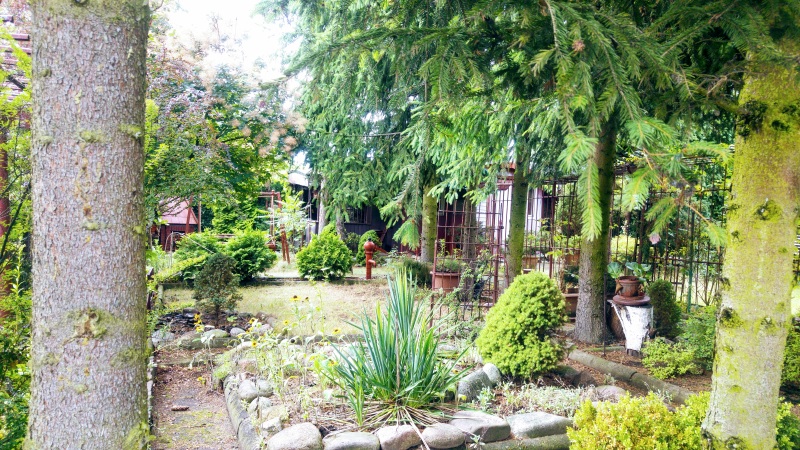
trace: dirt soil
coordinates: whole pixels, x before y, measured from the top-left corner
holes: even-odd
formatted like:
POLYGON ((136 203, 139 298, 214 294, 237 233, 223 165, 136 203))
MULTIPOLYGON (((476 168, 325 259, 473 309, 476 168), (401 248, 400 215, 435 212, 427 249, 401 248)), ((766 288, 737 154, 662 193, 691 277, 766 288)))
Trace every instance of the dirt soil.
MULTIPOLYGON (((238 449, 235 433, 228 416, 224 396, 221 390, 210 388, 210 370, 205 364, 191 368, 174 365, 159 365, 153 388, 153 432, 155 439, 152 444, 153 450, 227 450, 238 449)), ((189 354, 173 355, 157 355, 157 361, 185 359, 189 354)))

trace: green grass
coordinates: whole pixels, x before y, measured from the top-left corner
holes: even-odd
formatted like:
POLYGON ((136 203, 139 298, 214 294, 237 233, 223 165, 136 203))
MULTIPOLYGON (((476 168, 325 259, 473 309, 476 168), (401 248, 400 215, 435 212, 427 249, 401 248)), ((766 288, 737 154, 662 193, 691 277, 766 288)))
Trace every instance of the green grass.
MULTIPOLYGON (((301 282, 276 285, 247 286, 239 289, 243 298, 238 307, 239 311, 253 314, 261 312, 275 316, 277 320, 277 332, 285 327, 284 322, 299 324, 292 331, 299 334, 312 334, 318 331, 324 326, 324 330, 328 335, 337 327, 344 334, 356 332, 354 328, 346 322, 354 320, 363 310, 374 312, 376 302, 385 300, 387 291, 385 280, 348 285, 323 282, 312 283, 308 282, 301 282), (294 296, 298 297, 300 301, 291 301, 294 296)), ((192 290, 184 288, 171 288, 164 292, 169 302, 184 302, 192 300, 192 290)))
POLYGON ((800 286, 795 286, 792 292, 791 299, 791 303, 792 315, 800 315, 800 286))

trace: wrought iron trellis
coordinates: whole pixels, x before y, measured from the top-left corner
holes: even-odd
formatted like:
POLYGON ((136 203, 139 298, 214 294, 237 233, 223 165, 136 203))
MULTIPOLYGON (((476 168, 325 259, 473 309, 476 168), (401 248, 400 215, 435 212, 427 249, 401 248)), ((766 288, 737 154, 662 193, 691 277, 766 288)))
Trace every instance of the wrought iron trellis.
MULTIPOLYGON (((616 169, 617 175, 612 202, 610 260, 633 261, 652 265, 652 279, 666 279, 673 283, 679 297, 688 303, 713 303, 720 285, 723 250, 713 246, 703 233, 700 219, 694 209, 682 208, 660 236, 650 236, 651 224, 644 211, 661 198, 677 195, 677 190, 653 192, 645 208, 631 212, 623 211, 620 205, 626 179, 624 175, 633 171, 633 167, 621 166, 616 169)), ((459 287, 459 311, 463 316, 478 317, 496 302, 506 285, 505 261, 510 213, 511 179, 498 180, 498 190, 484 201, 475 205, 462 198, 453 203, 440 202, 435 264, 442 258, 460 258, 468 269, 489 268, 475 278, 462 277, 459 287)), ((556 279, 565 292, 577 285, 577 268, 579 261, 581 234, 581 213, 576 194, 576 177, 547 181, 529 190, 526 214, 526 234, 524 242, 523 271, 539 270, 556 279)), ((700 187, 694 191, 692 199, 706 219, 725 225, 725 201, 730 191, 730 175, 726 169, 707 159, 698 159, 691 163, 700 187)), ((800 260, 795 263, 796 273, 800 273, 800 260)))

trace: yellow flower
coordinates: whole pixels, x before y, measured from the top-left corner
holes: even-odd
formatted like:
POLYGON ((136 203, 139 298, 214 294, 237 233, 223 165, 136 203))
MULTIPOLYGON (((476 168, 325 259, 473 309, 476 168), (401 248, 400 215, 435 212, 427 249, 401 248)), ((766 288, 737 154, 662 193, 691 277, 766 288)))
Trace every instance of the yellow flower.
POLYGON ((284 320, 283 323, 285 325, 289 325, 290 321, 288 320, 284 320))
POLYGON ((296 295, 294 295, 291 299, 292 302, 297 302, 299 299, 300 298, 296 295))
POLYGON ((341 330, 338 328, 334 328, 333 330, 333 334, 337 334, 341 333, 341 330))
POLYGON ((309 301, 309 297, 305 297, 304 301, 307 301, 305 302, 309 301))
POLYGON ((251 341, 252 345, 252 347, 256 347, 257 343, 256 341, 251 341))

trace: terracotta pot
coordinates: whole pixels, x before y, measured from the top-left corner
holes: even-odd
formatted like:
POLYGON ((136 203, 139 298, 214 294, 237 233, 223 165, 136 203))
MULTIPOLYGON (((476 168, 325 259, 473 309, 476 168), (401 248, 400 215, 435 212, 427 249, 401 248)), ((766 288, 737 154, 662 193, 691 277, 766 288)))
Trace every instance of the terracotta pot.
POLYGON ((620 295, 623 297, 636 297, 640 296, 639 291, 641 284, 641 282, 638 277, 632 276, 620 276, 617 281, 618 285, 622 288, 620 295))
POLYGON ((522 265, 523 269, 535 269, 538 264, 538 259, 540 259, 536 256, 526 255, 522 257, 522 265))
POLYGON ((564 260, 566 265, 579 265, 580 263, 580 251, 575 249, 574 253, 568 254, 564 256, 564 260))
POLYGON ((443 289, 445 293, 451 292, 459 286, 460 280, 460 273, 431 272, 432 278, 432 289, 443 289))
POLYGON ((565 293, 565 309, 568 316, 572 317, 576 315, 578 298, 578 293, 565 293))
POLYGON ((270 250, 275 251, 277 249, 277 245, 274 243, 271 242, 267 244, 267 246, 270 250))

